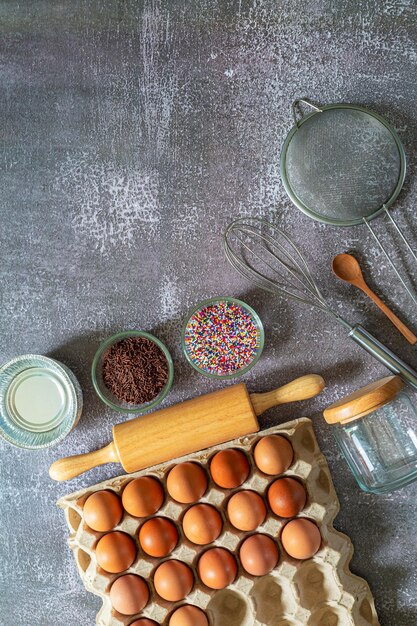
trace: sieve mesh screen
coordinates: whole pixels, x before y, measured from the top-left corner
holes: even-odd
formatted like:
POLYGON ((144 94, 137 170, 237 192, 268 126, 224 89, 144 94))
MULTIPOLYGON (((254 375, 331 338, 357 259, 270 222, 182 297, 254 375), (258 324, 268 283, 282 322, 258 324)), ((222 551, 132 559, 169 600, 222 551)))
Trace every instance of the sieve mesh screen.
POLYGON ((401 175, 401 154, 394 136, 386 126, 370 113, 356 109, 342 108, 333 108, 313 115, 305 120, 296 131, 289 142, 285 156, 285 171, 288 184, 292 192, 307 209, 315 213, 317 218, 329 219, 340 224, 370 216, 377 211, 392 197, 401 175))

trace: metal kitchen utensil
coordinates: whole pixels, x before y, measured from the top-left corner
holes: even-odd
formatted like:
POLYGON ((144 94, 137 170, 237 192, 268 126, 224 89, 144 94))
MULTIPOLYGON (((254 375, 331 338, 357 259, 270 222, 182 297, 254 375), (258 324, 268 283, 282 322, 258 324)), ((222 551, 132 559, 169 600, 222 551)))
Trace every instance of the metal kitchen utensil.
POLYGON ((417 256, 409 242, 388 209, 397 197, 403 185, 406 168, 406 159, 403 146, 395 130, 384 118, 362 107, 343 103, 317 107, 307 100, 298 99, 291 105, 295 124, 285 140, 281 156, 281 175, 284 186, 293 203, 308 216, 323 223, 339 226, 350 226, 365 223, 399 279, 416 305, 416 294, 401 275, 388 252, 369 222, 384 211, 416 262, 417 256), (297 113, 300 102, 312 108, 313 112, 299 118, 297 113))
POLYGON ((314 307, 333 316, 335 320, 347 330, 350 337, 357 343, 394 373, 417 389, 417 373, 360 325, 353 326, 331 308, 320 291, 301 252, 284 231, 259 218, 236 219, 229 225, 224 236, 224 246, 227 259, 238 272, 257 286, 269 292, 293 299, 303 304, 314 307))
POLYGON ((417 337, 371 289, 367 284, 364 277, 360 266, 356 258, 349 254, 343 253, 336 255, 333 259, 332 266, 333 272, 338 278, 362 290, 390 320, 395 327, 400 331, 410 344, 414 345, 417 341, 417 337))

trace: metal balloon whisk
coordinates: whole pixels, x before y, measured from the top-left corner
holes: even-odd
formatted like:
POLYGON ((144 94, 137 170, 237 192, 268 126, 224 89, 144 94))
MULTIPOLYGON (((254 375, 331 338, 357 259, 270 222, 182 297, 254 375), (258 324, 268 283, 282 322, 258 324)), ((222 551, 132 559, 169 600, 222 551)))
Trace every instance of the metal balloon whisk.
POLYGON ((338 323, 347 329, 351 338, 373 356, 417 389, 417 373, 360 325, 353 326, 331 308, 325 299, 315 281, 304 257, 296 245, 285 232, 267 221, 258 218, 236 219, 229 225, 224 236, 224 247, 227 258, 233 267, 244 277, 263 290, 288 298, 330 314, 338 323))
POLYGON ((257 285, 261 289, 286 297, 316 308, 332 315, 341 323, 351 329, 350 325, 332 310, 319 289, 301 252, 292 240, 280 229, 261 219, 255 218, 239 219, 229 225, 224 236, 224 245, 227 258, 233 267, 242 275, 257 285))

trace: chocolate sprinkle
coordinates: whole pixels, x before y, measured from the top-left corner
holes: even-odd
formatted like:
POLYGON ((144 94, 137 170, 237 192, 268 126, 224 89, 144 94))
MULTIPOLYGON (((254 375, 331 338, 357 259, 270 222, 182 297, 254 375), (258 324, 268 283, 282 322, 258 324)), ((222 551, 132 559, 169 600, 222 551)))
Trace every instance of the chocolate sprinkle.
POLYGON ((103 356, 102 376, 104 384, 118 400, 131 404, 137 405, 152 401, 164 387, 168 380, 168 362, 162 350, 152 341, 144 337, 130 337, 121 340, 107 349, 103 356))

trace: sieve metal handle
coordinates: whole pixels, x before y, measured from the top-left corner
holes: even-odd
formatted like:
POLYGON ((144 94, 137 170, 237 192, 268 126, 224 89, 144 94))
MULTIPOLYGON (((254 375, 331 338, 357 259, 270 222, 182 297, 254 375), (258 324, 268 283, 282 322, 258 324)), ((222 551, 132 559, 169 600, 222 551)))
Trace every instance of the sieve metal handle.
POLYGON ((412 248, 411 245, 405 236, 402 230, 392 215, 390 211, 387 206, 384 205, 384 209, 390 220, 393 225, 407 247, 409 251, 413 257, 416 262, 417 260, 417 256, 415 252, 412 248))
MULTIPOLYGON (((368 219, 365 217, 363 217, 364 222, 387 259, 396 275, 404 287, 415 304, 417 305, 417 297, 416 295, 407 284, 399 272, 392 259, 391 256, 374 230, 370 224, 368 219)), ((408 247, 412 252, 413 256, 416 257, 410 246, 408 242, 387 209, 384 204, 384 208, 386 212, 395 226, 408 247)))
POLYGON ((410 384, 413 388, 417 390, 417 372, 415 371, 398 357, 388 348, 378 340, 360 325, 355 325, 348 334, 354 341, 387 367, 388 369, 402 378, 404 382, 410 384))
POLYGON ((298 129, 300 120, 305 116, 299 107, 299 104, 302 103, 318 112, 322 112, 322 109, 318 107, 308 100, 300 98, 292 102, 291 109, 292 113, 295 124, 298 129), (302 114, 298 117, 298 113, 302 114))

